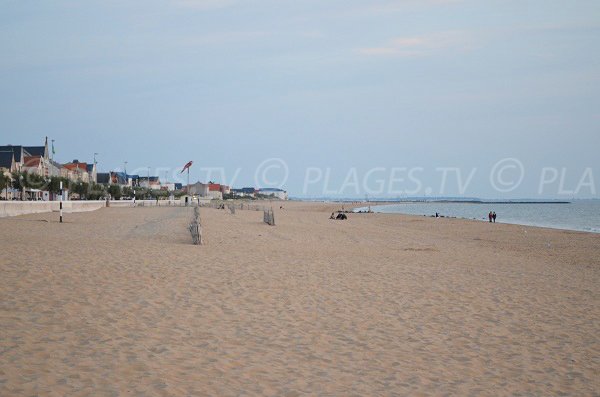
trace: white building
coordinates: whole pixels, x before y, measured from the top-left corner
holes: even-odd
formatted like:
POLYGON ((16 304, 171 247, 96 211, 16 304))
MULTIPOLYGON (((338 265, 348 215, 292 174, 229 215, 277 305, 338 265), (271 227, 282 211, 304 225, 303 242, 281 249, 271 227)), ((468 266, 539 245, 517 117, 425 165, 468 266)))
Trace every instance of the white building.
POLYGON ((288 200, 288 193, 284 190, 276 188, 263 188, 258 190, 258 194, 265 196, 271 196, 278 199, 283 200, 288 200))

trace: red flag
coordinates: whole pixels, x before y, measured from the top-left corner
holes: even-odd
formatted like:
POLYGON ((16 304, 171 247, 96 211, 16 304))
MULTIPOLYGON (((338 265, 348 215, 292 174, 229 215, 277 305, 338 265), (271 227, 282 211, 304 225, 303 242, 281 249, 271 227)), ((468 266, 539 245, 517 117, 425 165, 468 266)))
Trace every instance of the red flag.
POLYGON ((189 161, 189 162, 185 164, 185 165, 180 173, 183 173, 185 170, 190 168, 193 163, 193 161, 189 161))

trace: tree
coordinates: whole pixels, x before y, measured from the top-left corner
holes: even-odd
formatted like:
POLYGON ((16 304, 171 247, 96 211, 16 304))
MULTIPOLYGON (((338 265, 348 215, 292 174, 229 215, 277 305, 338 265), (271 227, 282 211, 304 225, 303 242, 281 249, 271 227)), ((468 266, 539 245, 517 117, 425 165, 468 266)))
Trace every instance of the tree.
POLYGON ((110 185, 108 188, 108 192, 111 196, 112 198, 117 200, 121 198, 122 194, 121 187, 118 185, 110 185))
POLYGON ((77 194, 78 194, 80 199, 86 199, 87 197, 88 190, 89 186, 89 184, 84 182, 76 182, 72 187, 72 191, 77 194))
POLYGON ((127 186, 125 186, 124 188, 123 186, 122 192, 123 196, 128 197, 132 197, 133 195, 133 189, 131 187, 127 186))
POLYGON ((100 184, 93 183, 89 185, 87 198, 91 200, 96 200, 100 199, 106 195, 106 191, 104 186, 100 184))
POLYGON ((135 198, 139 200, 142 199, 146 199, 150 198, 150 189, 141 187, 136 187, 135 190, 135 198))
POLYGON ((69 185, 69 181, 67 178, 55 176, 51 176, 50 179, 48 186, 48 190, 53 193, 57 195, 61 193, 60 190, 60 184, 62 181, 63 185, 63 189, 67 189, 69 185))
POLYGON ((0 191, 4 190, 6 191, 5 198, 8 199, 8 187, 10 186, 11 182, 10 176, 3 174, 5 173, 0 173, 0 191))
POLYGON ((20 191, 21 200, 24 200, 24 190, 25 186, 23 180, 23 173, 20 173, 16 171, 12 173, 12 178, 11 176, 12 182, 12 188, 16 190, 20 191))
POLYGON ((12 188, 18 190, 19 190, 23 189, 22 178, 22 174, 18 172, 14 171, 16 172, 12 172, 11 176, 12 182, 12 188))
POLYGON ((23 173, 26 188, 27 187, 33 189, 45 190, 47 188, 48 182, 44 177, 34 173, 23 173))
POLYGON ((166 197, 164 198, 168 197, 169 193, 168 191, 164 190, 153 190, 153 195, 157 198, 161 198, 166 197))

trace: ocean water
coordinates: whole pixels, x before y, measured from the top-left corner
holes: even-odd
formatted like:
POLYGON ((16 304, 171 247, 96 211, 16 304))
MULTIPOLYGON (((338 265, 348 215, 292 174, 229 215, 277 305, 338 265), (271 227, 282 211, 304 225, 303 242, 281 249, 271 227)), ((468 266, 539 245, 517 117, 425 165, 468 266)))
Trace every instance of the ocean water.
MULTIPOLYGON (((437 212, 443 216, 488 221, 488 212, 496 211, 498 223, 508 223, 572 230, 600 233, 600 200, 577 200, 567 204, 547 203, 529 203, 525 204, 517 203, 508 204, 504 203, 476 203, 420 202, 410 202, 387 205, 371 205, 371 209, 375 212, 386 213, 398 213, 416 215, 433 215, 437 212)), ((365 207, 357 210, 365 210, 365 207)))

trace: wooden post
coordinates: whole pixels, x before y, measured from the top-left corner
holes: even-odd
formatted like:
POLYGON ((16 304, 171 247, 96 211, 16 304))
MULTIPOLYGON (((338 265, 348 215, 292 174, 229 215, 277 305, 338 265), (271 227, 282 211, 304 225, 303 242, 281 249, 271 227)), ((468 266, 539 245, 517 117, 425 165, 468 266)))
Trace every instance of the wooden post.
POLYGON ((63 183, 64 182, 60 181, 60 205, 59 203, 60 209, 60 222, 58 223, 63 223, 63 183))
POLYGON ((188 228, 190 232, 192 237, 192 241, 194 245, 202 245, 202 230, 200 216, 200 209, 197 205, 194 209, 194 215, 190 223, 188 228))

